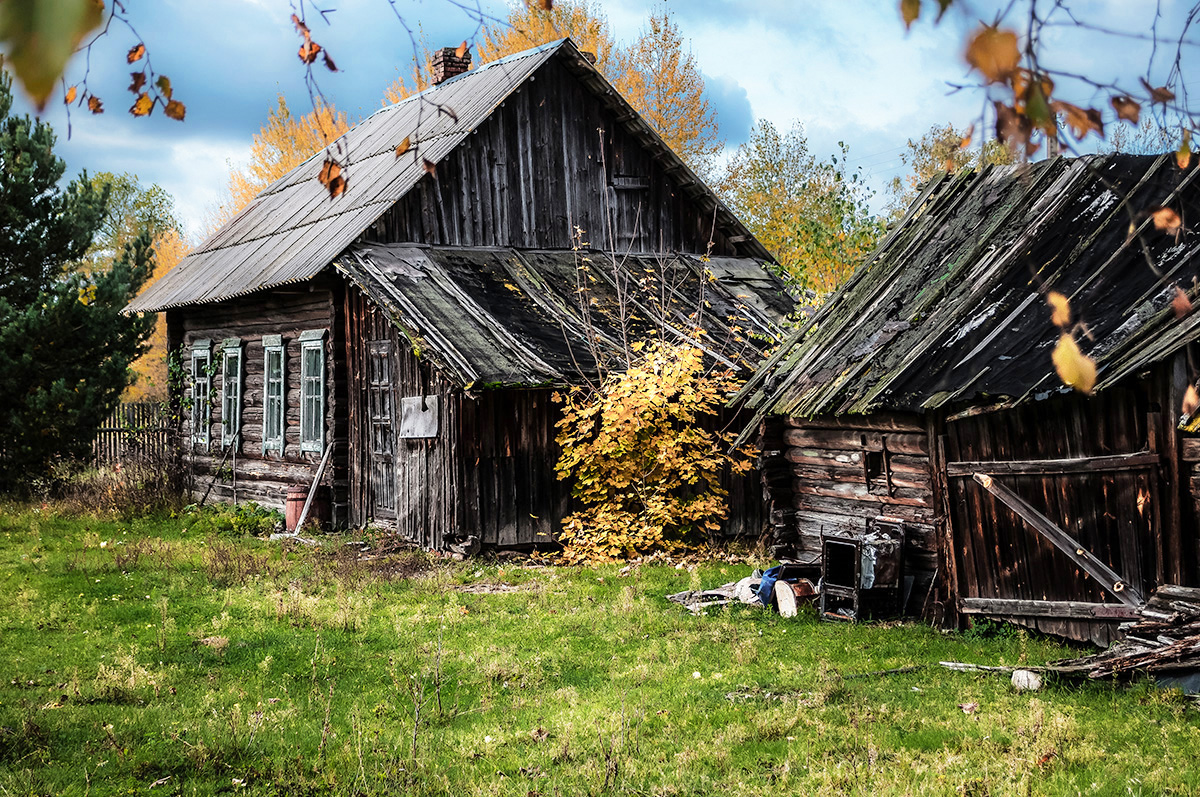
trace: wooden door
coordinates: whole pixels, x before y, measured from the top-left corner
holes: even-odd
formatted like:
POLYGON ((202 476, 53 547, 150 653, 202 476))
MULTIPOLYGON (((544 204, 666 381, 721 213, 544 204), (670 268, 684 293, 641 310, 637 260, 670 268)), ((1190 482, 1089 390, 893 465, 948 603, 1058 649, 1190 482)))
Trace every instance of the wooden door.
POLYGON ((370 456, 370 469, 369 476, 372 499, 372 515, 380 519, 395 519, 397 503, 395 451, 395 390, 393 376, 393 356, 391 340, 376 340, 368 343, 367 396, 370 456))
POLYGON ((1111 638, 1118 620, 1131 615, 1136 596, 1147 596, 1154 585, 1161 485, 1152 417, 1133 390, 1117 390, 1088 399, 1068 397, 1043 401, 1027 408, 948 420, 943 443, 953 544, 952 563, 962 612, 1007 618, 1068 637, 1104 642, 1111 638))

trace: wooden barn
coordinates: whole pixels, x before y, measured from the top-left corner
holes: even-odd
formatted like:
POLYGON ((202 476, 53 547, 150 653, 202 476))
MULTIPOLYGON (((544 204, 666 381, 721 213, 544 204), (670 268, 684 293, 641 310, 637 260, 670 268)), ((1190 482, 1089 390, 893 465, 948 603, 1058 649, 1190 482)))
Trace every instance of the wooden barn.
POLYGON ((905 610, 955 624, 972 615, 1009 619, 1070 637, 1103 641, 1158 584, 1200 585, 1200 539, 1196 503, 1200 493, 1200 440, 1191 436, 1183 407, 1198 362, 1190 348, 1200 334, 1200 314, 1187 311, 1196 291, 1200 234, 1187 226, 1200 217, 1197 167, 1181 170, 1172 156, 1057 158, 1027 166, 995 167, 935 179, 864 265, 760 370, 743 391, 757 416, 743 437, 761 433, 774 532, 780 551, 819 561, 823 534, 862 539, 879 515, 904 521, 905 610), (1068 331, 1098 367, 1098 380, 1090 396, 1063 386, 1050 356, 1061 338, 1046 297, 1054 291, 1070 299, 1068 331))
MULTIPOLYGON (((486 546, 517 546, 550 542, 569 505, 569 489, 555 479, 555 389, 597 376, 596 358, 618 357, 622 323, 653 327, 670 339, 701 329, 709 357, 733 366, 756 362, 793 306, 781 282, 766 269, 767 251, 630 107, 568 39, 475 68, 448 48, 435 58, 435 87, 371 115, 336 143, 271 186, 129 306, 129 312, 165 311, 171 348, 182 351, 192 378, 183 391, 185 456, 202 488, 215 479, 217 496, 282 507, 287 488, 309 484, 327 457, 321 480, 332 492, 332 522, 338 526, 388 525, 431 549, 474 538, 486 546), (345 193, 334 199, 319 178, 328 156, 340 164, 345 193)), ((760 481, 738 477, 729 483, 736 506, 728 531, 759 533, 765 524, 760 481)))

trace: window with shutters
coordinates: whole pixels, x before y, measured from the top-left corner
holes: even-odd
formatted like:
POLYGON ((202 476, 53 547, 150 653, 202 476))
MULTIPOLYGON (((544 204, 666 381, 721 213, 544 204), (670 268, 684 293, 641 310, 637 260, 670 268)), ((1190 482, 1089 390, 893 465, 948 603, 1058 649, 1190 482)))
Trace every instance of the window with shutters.
POLYGON ((324 448, 325 368, 324 331, 306 331, 300 335, 301 353, 301 368, 300 447, 302 451, 322 452, 324 448))
POLYGON ((223 365, 222 372, 222 443, 227 446, 237 441, 241 431, 241 415, 243 371, 243 357, 242 344, 239 339, 233 338, 224 342, 222 356, 223 365))
POLYGON ((285 352, 281 335, 263 336, 264 360, 263 453, 274 450, 282 453, 284 449, 286 400, 285 361, 285 352))
POLYGON ((211 355, 210 340, 198 340, 193 343, 191 354, 192 375, 191 384, 191 428, 193 445, 208 446, 210 439, 210 404, 211 378, 210 373, 211 355))

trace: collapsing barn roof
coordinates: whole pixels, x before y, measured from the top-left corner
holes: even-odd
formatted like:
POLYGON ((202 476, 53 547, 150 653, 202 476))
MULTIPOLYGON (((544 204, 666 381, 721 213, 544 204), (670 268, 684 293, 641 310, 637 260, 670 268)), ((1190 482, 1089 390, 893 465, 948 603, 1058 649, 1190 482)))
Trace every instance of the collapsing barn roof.
POLYGON ((768 252, 615 90, 567 38, 471 69, 369 116, 332 144, 267 188, 219 230, 126 307, 129 312, 159 311, 183 305, 229 299, 260 290, 312 278, 428 175, 424 161, 437 165, 546 63, 557 56, 597 101, 618 110, 621 123, 665 164, 678 181, 682 191, 710 210, 715 227, 739 239, 739 252, 769 261, 768 252), (320 179, 322 161, 330 152, 337 159, 347 184, 343 193, 335 199, 320 179), (410 150, 398 157, 397 148, 407 140, 410 150))
POLYGON ((774 278, 754 259, 687 255, 616 257, 593 251, 521 251, 510 249, 395 245, 355 245, 334 263, 408 334, 418 349, 464 386, 564 384, 597 374, 595 355, 621 359, 618 274, 625 275, 625 310, 634 329, 655 327, 678 339, 692 341, 697 328, 704 331, 697 341, 713 359, 735 367, 756 361, 767 341, 779 339, 781 323, 793 306, 774 278))
POLYGON ((760 416, 769 413, 803 416, 866 413, 881 409, 921 411, 985 400, 1014 405, 1065 390, 1049 356, 1059 337, 1045 297, 1052 290, 1069 297, 1080 348, 1099 365, 1099 390, 1180 349, 1200 333, 1200 312, 1178 319, 1171 306, 1177 283, 1191 294, 1200 234, 1151 211, 1167 206, 1187 224, 1200 217, 1197 167, 1181 171, 1172 157, 1110 155, 1048 161, 937 177, 864 265, 757 373, 744 390, 760 416))

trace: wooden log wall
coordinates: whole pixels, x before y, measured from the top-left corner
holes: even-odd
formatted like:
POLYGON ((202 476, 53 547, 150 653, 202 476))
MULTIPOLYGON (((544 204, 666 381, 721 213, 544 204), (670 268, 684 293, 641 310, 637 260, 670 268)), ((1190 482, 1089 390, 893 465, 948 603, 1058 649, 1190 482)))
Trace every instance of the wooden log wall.
POLYGON ((713 214, 687 197, 675 177, 622 126, 613 111, 596 102, 567 68, 554 58, 498 108, 470 137, 438 164, 438 180, 428 176, 387 212, 365 236, 382 243, 411 242, 446 245, 571 249, 574 229, 579 226, 591 248, 646 253, 673 251, 704 253, 711 237, 714 255, 738 255, 737 246, 720 230, 713 231, 713 214), (611 209, 615 240, 608 240, 610 226, 605 210, 606 202, 611 209))
POLYGON ((426 548, 438 549, 462 535, 461 505, 464 499, 459 468, 459 412, 460 392, 436 371, 413 355, 412 343, 398 332, 387 316, 357 289, 349 288, 346 301, 350 447, 350 523, 355 526, 373 525, 395 529, 400 535, 426 548), (393 425, 392 449, 395 510, 382 516, 374 511, 376 500, 373 472, 378 467, 372 447, 368 387, 368 346, 373 341, 389 341, 391 354, 393 425), (425 396, 438 398, 438 431, 434 437, 409 438, 400 436, 400 399, 425 396))
MULTIPOLYGON (((937 544, 928 439, 923 421, 916 416, 880 415, 813 419, 791 418, 784 419, 783 456, 789 467, 793 527, 798 558, 811 560, 820 556, 820 533, 834 531, 856 535, 863 534, 870 519, 881 515, 899 518, 906 522, 905 573, 916 577, 910 604, 924 599, 937 566, 937 544)), ((771 495, 777 504, 782 495, 771 495)))
POLYGON ((183 346, 184 367, 190 374, 190 350, 195 340, 210 339, 216 372, 212 382, 211 430, 209 446, 192 444, 191 413, 182 412, 183 463, 195 476, 193 489, 198 498, 213 483, 209 500, 250 501, 283 510, 288 487, 311 484, 322 455, 318 452, 300 452, 300 332, 307 330, 328 330, 325 340, 326 395, 325 408, 325 442, 334 446, 322 482, 333 489, 333 524, 345 525, 348 519, 348 430, 345 351, 341 313, 343 283, 326 273, 310 283, 267 291, 232 300, 168 311, 169 336, 174 347, 183 346), (281 334, 285 345, 286 405, 284 452, 262 452, 262 427, 264 412, 264 352, 262 336, 281 334), (240 439, 236 450, 222 461, 221 342, 235 336, 243 341, 243 384, 240 439))

